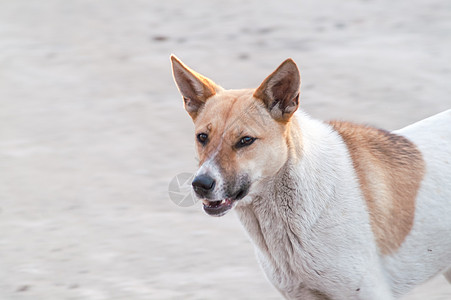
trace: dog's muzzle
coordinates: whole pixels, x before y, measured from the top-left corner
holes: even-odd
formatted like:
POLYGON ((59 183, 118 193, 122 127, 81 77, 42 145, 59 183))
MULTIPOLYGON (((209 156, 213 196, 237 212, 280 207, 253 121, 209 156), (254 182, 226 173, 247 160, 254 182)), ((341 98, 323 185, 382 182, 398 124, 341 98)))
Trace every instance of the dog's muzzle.
POLYGON ((193 188, 197 196, 202 199, 204 211, 208 214, 212 216, 222 216, 230 210, 236 205, 236 201, 240 200, 246 196, 249 190, 250 183, 246 180, 242 183, 237 191, 232 193, 229 191, 226 192, 223 200, 212 200, 212 196, 216 183, 214 179, 210 176, 206 174, 202 174, 195 177, 192 183, 193 188))

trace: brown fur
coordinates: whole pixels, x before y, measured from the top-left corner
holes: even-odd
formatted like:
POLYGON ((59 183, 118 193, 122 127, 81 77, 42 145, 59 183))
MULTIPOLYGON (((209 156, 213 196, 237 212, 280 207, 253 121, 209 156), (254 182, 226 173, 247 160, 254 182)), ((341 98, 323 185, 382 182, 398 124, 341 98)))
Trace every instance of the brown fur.
POLYGON ((207 100, 204 108, 198 115, 195 121, 196 135, 203 132, 208 134, 209 142, 204 146, 197 142, 200 166, 208 159, 214 156, 218 166, 221 166, 224 177, 231 178, 237 174, 239 169, 245 169, 250 162, 255 163, 255 157, 260 157, 258 164, 264 164, 266 170, 271 169, 267 174, 260 174, 263 176, 268 175, 282 166, 288 154, 277 146, 281 139, 288 140, 288 134, 283 125, 273 120, 262 103, 251 96, 254 90, 228 90, 217 94, 207 100), (258 142, 242 150, 235 148, 235 144, 244 136, 258 137, 258 142), (269 152, 269 157, 267 149, 274 149, 274 153, 269 152))
POLYGON ((293 114, 297 109, 299 105, 300 81, 301 81, 299 71, 296 65, 292 59, 286 59, 273 73, 272 72, 254 92, 254 97, 261 100, 265 105, 272 117, 276 120, 284 123, 288 122, 293 114))
POLYGON ((184 64, 174 56, 171 56, 171 60, 173 65, 174 78, 176 82, 180 92, 183 96, 184 104, 185 108, 194 121, 207 100, 218 92, 222 90, 222 88, 216 85, 214 82, 191 69, 184 64))
POLYGON ((382 254, 386 255, 395 252, 401 245, 413 226, 415 207, 415 199, 425 171, 425 164, 419 151, 413 143, 401 136, 378 129, 350 123, 334 121, 330 123, 337 132, 341 135, 349 150, 358 179, 369 209, 371 225, 376 238, 377 243, 382 254))
POLYGON ((292 147, 286 147, 293 142, 289 138, 290 126, 277 121, 281 119, 288 120, 297 107, 300 81, 299 72, 295 63, 290 59, 286 60, 278 69, 265 80, 257 90, 252 89, 236 90, 225 90, 211 80, 192 70, 175 57, 171 56, 174 78, 184 99, 185 108, 194 121, 196 134, 204 133, 208 135, 208 142, 203 145, 197 142, 200 166, 208 159, 214 159, 217 166, 220 166, 222 175, 229 184, 236 182, 242 174, 253 174, 256 178, 251 179, 255 181, 275 173, 281 168, 288 158, 288 151, 293 151, 292 147), (240 149, 236 147, 237 141, 246 136, 257 138, 256 142, 247 147, 240 149), (279 96, 281 88, 290 88, 290 96, 283 99, 274 98, 274 95, 279 96), (263 99, 255 97, 256 91, 261 91, 260 95, 263 99), (288 79, 293 75, 294 79, 288 79), (287 86, 287 82, 293 86, 287 86))

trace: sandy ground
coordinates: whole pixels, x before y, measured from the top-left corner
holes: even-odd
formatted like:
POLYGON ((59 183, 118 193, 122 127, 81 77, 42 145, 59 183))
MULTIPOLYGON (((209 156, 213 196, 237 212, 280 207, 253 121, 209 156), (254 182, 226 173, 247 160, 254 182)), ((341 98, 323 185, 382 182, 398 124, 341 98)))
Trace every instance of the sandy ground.
MULTIPOLYGON (((189 65, 228 88, 256 87, 284 58, 292 57, 299 63, 302 75, 302 108, 315 117, 347 119, 395 129, 451 107, 451 2, 447 0, 377 1, 338 0, 308 1, 224 1, 202 0, 130 1, 0 0, 0 299, 127 299, 282 299, 264 277, 255 260, 252 247, 234 214, 218 219, 205 216, 199 204, 189 208, 177 207, 168 197, 168 184, 175 175, 196 170, 192 125, 171 78, 169 55, 173 51, 189 65)), ((441 276, 415 290, 404 299, 451 300, 451 287, 441 276)))

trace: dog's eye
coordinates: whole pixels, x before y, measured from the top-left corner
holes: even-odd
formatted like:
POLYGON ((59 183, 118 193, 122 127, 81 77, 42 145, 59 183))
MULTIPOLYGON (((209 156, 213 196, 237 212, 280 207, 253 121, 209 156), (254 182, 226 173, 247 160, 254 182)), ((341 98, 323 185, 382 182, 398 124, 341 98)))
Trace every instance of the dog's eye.
POLYGON ((201 133, 197 135, 197 140, 203 145, 205 145, 206 144, 208 139, 208 135, 204 133, 201 133))
POLYGON ((240 148, 251 145, 251 144, 257 139, 252 137, 246 136, 242 138, 241 138, 235 146, 236 148, 240 148))

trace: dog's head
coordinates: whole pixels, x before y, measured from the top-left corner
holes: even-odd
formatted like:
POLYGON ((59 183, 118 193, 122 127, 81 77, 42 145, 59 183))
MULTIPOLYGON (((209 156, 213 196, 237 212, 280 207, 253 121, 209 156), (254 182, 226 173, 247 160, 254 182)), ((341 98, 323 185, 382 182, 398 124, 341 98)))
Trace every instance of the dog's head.
POLYGON ((289 138, 290 119, 299 106, 300 75, 297 67, 293 60, 287 58, 257 89, 235 90, 225 90, 209 79, 190 69, 174 56, 171 57, 174 79, 183 98, 185 108, 193 120, 195 127, 195 137, 200 167, 192 183, 196 196, 202 200, 206 214, 217 216, 222 216, 236 205, 245 205, 252 201, 251 197, 243 198, 259 189, 259 184, 277 173, 287 160, 289 149, 289 138))

